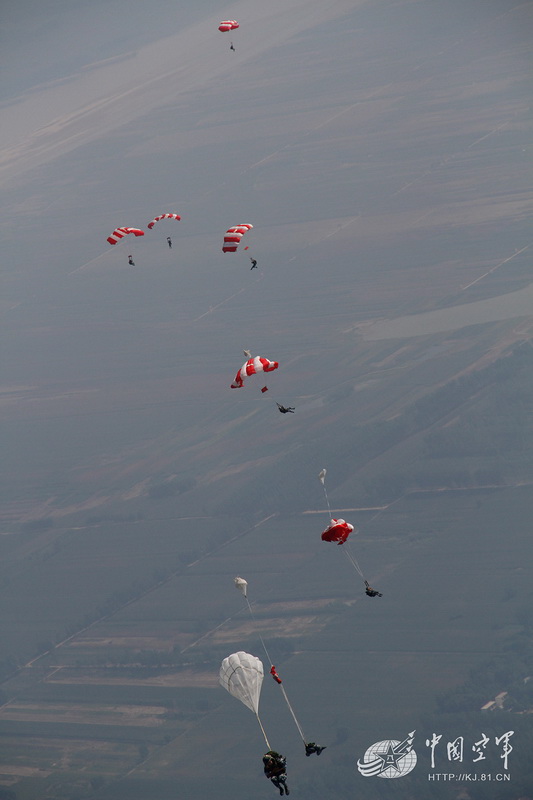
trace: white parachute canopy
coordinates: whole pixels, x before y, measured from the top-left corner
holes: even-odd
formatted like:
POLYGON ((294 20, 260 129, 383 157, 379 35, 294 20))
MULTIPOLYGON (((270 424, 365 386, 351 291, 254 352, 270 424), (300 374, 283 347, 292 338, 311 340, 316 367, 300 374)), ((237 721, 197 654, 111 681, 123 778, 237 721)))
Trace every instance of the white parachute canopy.
POLYGON ((234 583, 237 589, 242 593, 245 598, 247 597, 247 590, 248 584, 246 580, 240 577, 235 577, 234 579, 234 583))
POLYGON ((223 660, 219 674, 219 681, 222 687, 243 703, 258 716, 259 699, 264 675, 263 665, 259 658, 243 651, 239 651, 230 655, 223 660))

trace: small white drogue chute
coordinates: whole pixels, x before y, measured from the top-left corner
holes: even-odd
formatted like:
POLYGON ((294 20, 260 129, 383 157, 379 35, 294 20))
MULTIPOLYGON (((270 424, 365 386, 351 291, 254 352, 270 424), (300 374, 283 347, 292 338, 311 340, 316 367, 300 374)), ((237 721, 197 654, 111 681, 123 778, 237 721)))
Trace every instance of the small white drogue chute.
POLYGON ((240 577, 235 577, 234 579, 234 583, 237 589, 242 593, 245 598, 247 597, 247 590, 248 584, 246 580, 240 577))

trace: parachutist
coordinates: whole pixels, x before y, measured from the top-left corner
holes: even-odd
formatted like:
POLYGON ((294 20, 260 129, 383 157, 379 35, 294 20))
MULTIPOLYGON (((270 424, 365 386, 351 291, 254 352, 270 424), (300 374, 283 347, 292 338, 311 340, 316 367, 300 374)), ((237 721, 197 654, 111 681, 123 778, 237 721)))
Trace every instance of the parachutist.
POLYGON ((379 596, 377 597, 381 597, 384 595, 378 591, 374 589, 369 585, 368 581, 364 580, 365 586, 365 592, 367 596, 372 597, 379 596))
POLYGON ((254 259, 250 257, 250 262, 251 260, 252 265, 250 269, 252 270, 255 268, 257 268, 257 261, 254 259))
POLYGON ((135 261, 134 263, 132 255, 131 255, 128 256, 128 261, 129 265, 134 266, 135 266, 135 261))
POLYGON ((286 772, 286 759, 280 754, 275 751, 270 750, 263 756, 264 772, 265 776, 270 779, 274 786, 279 789, 280 795, 284 794, 289 795, 289 790, 286 784, 287 777, 286 772))
POLYGON ((168 236, 167 239, 168 246, 171 250, 172 246, 172 241, 170 236, 168 236))
POLYGON ((232 42, 230 44, 230 50, 234 51, 234 52, 236 51, 234 46, 232 42))
POLYGON ((292 413, 296 412, 294 407, 283 407, 285 406, 278 404, 280 403, 276 403, 280 412, 280 413, 284 414, 288 413, 292 413))
POLYGON ((305 744, 306 757, 308 757, 314 753, 318 755, 327 747, 323 747, 317 746, 314 742, 310 742, 305 744))

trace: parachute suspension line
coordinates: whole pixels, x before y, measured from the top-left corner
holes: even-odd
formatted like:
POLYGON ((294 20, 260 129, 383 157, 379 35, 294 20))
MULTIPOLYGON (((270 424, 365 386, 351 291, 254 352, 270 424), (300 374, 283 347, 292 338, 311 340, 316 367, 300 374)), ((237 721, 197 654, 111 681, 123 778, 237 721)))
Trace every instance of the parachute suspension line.
POLYGON ((297 719, 293 709, 288 698, 285 690, 283 684, 279 684, 283 695, 289 709, 304 745, 307 744, 303 731, 297 719))
POLYGON ((325 486, 325 483, 323 483, 323 488, 328 510, 330 520, 332 518, 332 514, 329 500, 327 490, 325 486))
POLYGON ((272 750, 269 742, 265 731, 259 716, 256 712, 256 717, 262 732, 268 750, 272 750))
POLYGON ((258 629, 256 620, 250 603, 248 597, 245 597, 246 602, 255 627, 257 631, 264 651, 268 662, 272 665, 272 661, 269 654, 265 643, 258 629))
MULTIPOLYGON (((289 700, 284 687, 282 683, 279 683, 280 687, 285 700, 303 742, 306 744, 306 740, 302 729, 289 700)), ((255 617, 248 597, 246 596, 245 598, 250 614, 259 637, 268 662, 272 667, 273 662, 269 654, 265 643, 259 631, 255 617)))
POLYGON ((348 543, 346 542, 343 546, 343 550, 351 564, 358 573, 363 580, 365 580, 364 575, 356 559, 346 546, 348 543))

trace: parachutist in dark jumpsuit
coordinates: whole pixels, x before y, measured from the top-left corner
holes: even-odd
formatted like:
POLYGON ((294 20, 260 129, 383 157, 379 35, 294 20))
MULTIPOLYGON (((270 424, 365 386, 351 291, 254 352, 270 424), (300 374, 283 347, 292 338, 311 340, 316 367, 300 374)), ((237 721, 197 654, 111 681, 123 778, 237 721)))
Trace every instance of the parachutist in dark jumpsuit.
POLYGON ((135 261, 134 263, 132 255, 131 255, 128 256, 128 261, 129 265, 134 266, 135 266, 135 261))
POLYGON ((294 407, 283 407, 285 406, 278 404, 280 403, 276 403, 280 412, 280 413, 284 414, 289 413, 294 413, 295 409, 294 407))
POLYGON ((280 795, 284 794, 289 795, 289 790, 286 784, 287 777, 286 772, 286 759, 281 755, 275 751, 270 750, 263 756, 264 772, 265 776, 270 779, 273 784, 279 789, 280 795))
POLYGON ((168 246, 171 250, 172 246, 172 241, 170 236, 168 236, 167 239, 168 246))
POLYGON ((318 755, 327 747, 323 747, 317 746, 314 742, 310 742, 305 744, 306 757, 308 757, 314 753, 318 755))
POLYGON ((378 591, 374 589, 369 585, 368 581, 365 580, 365 592, 367 596, 372 597, 379 596, 377 597, 381 597, 384 595, 378 591))
POLYGON ((254 259, 250 257, 250 258, 252 265, 250 269, 253 270, 255 268, 257 268, 257 261, 254 259))
POLYGON ((230 50, 234 51, 235 53, 235 48, 232 42, 230 44, 230 50))

